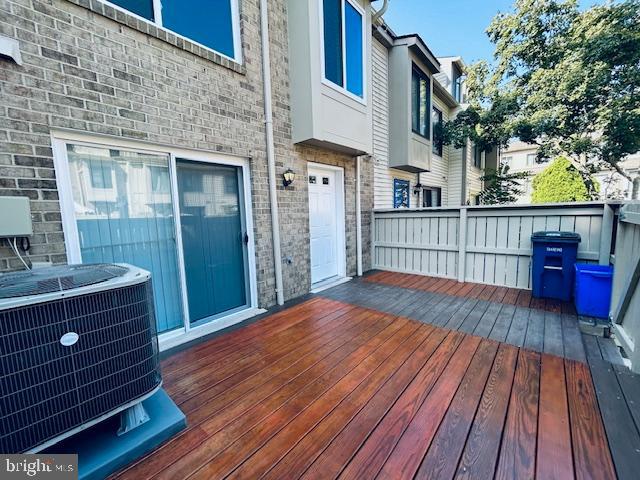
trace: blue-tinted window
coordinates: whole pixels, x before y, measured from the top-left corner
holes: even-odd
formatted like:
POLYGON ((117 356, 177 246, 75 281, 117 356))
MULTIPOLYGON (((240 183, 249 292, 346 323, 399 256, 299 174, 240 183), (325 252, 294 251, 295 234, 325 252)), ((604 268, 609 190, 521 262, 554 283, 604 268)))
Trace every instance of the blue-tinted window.
POLYGON ((93 160, 89 162, 90 181, 93 188, 107 189, 111 189, 113 186, 111 165, 98 160, 93 160))
POLYGON ((152 21, 154 20, 153 5, 153 0, 110 0, 110 3, 117 5, 135 14, 152 21))
POLYGON ((345 1, 345 27, 346 49, 347 90, 356 95, 362 97, 363 95, 363 41, 362 16, 349 2, 345 1))
POLYGON ((409 208, 410 206, 409 181, 405 180, 398 179, 394 179, 394 208, 409 208))
POLYGON ((181 35, 212 49, 234 59, 234 44, 232 11, 231 0, 162 0, 162 18, 163 26, 181 35))
POLYGON ((338 85, 343 86, 343 62, 342 39, 341 0, 324 0, 323 5, 324 39, 324 48, 325 78, 338 85))

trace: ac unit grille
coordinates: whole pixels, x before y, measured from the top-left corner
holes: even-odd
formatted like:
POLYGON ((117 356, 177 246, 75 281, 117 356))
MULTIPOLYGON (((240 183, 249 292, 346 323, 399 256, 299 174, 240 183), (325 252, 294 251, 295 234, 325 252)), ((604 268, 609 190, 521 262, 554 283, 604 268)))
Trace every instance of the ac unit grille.
POLYGON ((60 435, 108 413, 154 390, 161 383, 151 284, 150 280, 141 284, 0 311, 0 451, 11 453, 28 451, 60 435), (71 332, 78 333, 78 342, 70 346, 61 345, 61 336, 71 332))

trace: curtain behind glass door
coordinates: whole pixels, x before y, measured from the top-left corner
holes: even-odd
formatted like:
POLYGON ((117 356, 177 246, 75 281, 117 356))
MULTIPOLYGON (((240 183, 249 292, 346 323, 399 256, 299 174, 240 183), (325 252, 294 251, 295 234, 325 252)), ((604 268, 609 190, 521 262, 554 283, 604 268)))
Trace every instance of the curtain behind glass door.
POLYGON ((75 214, 79 235, 81 258, 84 263, 127 263, 151 271, 158 331, 163 332, 183 326, 183 317, 179 281, 174 219, 169 177, 169 156, 157 155, 97 147, 68 144, 67 148, 75 214))

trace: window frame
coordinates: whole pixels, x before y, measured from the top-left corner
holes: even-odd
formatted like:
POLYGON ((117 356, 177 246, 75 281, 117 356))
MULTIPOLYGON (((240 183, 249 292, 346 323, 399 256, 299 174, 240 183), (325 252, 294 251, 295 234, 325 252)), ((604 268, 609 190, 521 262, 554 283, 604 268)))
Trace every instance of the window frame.
POLYGON ((505 156, 502 161, 501 163, 510 167, 510 168, 512 167, 513 157, 514 156, 505 156))
POLYGON ((411 82, 409 90, 411 98, 410 101, 411 110, 410 114, 411 122, 411 131, 422 138, 431 141, 433 136, 432 131, 432 124, 431 117, 433 104, 432 97, 432 80, 429 75, 424 72, 419 66, 412 62, 411 77, 411 82), (413 94, 412 90, 413 78, 414 73, 418 76, 419 82, 424 79, 427 83, 427 99, 426 97, 427 104, 425 109, 428 113, 427 125, 428 124, 427 134, 423 135, 420 131, 420 93, 418 88, 418 104, 415 105, 412 98, 413 94), (418 130, 413 129, 414 116, 418 115, 418 130))
POLYGON ((444 116, 442 111, 433 104, 431 108, 432 115, 431 119, 432 141, 432 153, 442 158, 443 156, 444 147, 442 139, 436 143, 435 134, 435 128, 436 123, 443 126, 444 120, 444 116), (435 124, 434 122, 433 116, 435 113, 438 117, 438 120, 435 124))
POLYGON ((231 5, 231 14, 233 37, 234 53, 234 57, 229 56, 188 37, 163 26, 162 21, 162 0, 152 0, 152 7, 154 19, 150 20, 107 0, 96 0, 99 2, 133 17, 139 20, 191 43, 222 57, 239 64, 243 63, 240 22, 239 0, 229 0, 231 5))
POLYGON ((343 87, 326 78, 325 67, 324 21, 324 0, 318 1, 319 23, 320 26, 319 31, 321 75, 321 83, 346 96, 366 106, 368 94, 367 55, 368 50, 367 45, 366 11, 354 0, 341 0, 341 28, 342 64, 342 75, 343 87), (361 97, 347 90, 346 37, 345 2, 347 2, 361 15, 362 23, 362 84, 363 96, 361 97))
POLYGON ((424 186, 422 192, 422 208, 433 208, 442 207, 442 188, 440 187, 424 186), (426 196, 427 192, 431 193, 436 193, 436 196, 438 205, 434 205, 428 206, 425 201, 427 197, 426 196))
POLYGON ((535 154, 527 154, 526 157, 526 167, 533 166, 536 164, 536 159, 537 155, 535 154), (529 160, 531 157, 532 161, 530 162, 529 160))
POLYGON ((483 168, 483 151, 479 149, 478 145, 474 145, 472 154, 473 156, 472 160, 474 168, 481 169, 483 168), (476 163, 476 155, 477 153, 479 157, 478 159, 478 163, 476 163))

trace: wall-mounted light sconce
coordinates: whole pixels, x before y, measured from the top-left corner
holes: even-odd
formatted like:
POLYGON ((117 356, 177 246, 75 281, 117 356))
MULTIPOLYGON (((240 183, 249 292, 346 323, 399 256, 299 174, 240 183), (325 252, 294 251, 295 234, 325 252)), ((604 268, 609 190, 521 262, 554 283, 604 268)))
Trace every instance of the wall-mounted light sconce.
POLYGON ((291 169, 287 169, 283 174, 283 183, 284 187, 287 187, 293 183, 295 179, 295 174, 291 169))
POLYGON ((418 183, 414 185, 413 191, 414 195, 419 195, 423 187, 423 185, 419 183, 418 183))

